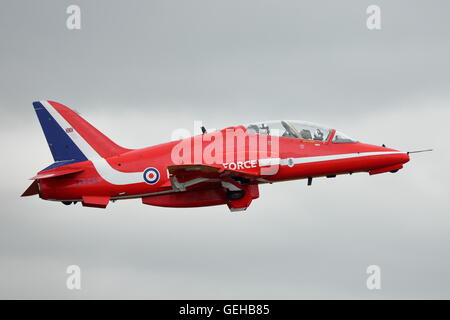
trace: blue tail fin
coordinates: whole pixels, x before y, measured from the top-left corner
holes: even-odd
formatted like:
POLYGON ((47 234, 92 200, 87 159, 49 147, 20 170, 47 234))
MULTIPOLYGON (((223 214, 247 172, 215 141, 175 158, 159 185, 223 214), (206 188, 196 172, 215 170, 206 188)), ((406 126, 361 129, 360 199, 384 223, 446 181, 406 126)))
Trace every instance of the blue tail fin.
POLYGON ((60 162, 63 164, 85 161, 88 159, 79 148, 72 140, 64 130, 42 104, 41 102, 33 102, 34 108, 40 123, 46 139, 55 162, 60 162))

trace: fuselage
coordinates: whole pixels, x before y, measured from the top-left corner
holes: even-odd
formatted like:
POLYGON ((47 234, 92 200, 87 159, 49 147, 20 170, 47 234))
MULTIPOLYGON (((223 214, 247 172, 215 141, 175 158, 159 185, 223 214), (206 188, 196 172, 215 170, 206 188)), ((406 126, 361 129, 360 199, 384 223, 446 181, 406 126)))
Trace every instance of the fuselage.
POLYGON ((254 199, 259 197, 259 184, 301 179, 308 179, 309 186, 316 177, 333 177, 337 175, 364 172, 372 174, 398 171, 409 158, 408 154, 389 148, 360 143, 342 133, 330 128, 300 121, 269 121, 231 127, 207 133, 202 127, 203 134, 142 149, 129 149, 119 146, 68 107, 53 101, 35 101, 33 105, 55 162, 37 174, 22 196, 39 195, 42 199, 60 201, 66 205, 79 202, 88 207, 106 208, 110 201, 122 199, 141 198, 143 204, 168 207, 196 207, 226 204, 231 211, 246 210, 254 199))
MULTIPOLYGON (((245 126, 237 126, 206 134, 141 149, 131 150, 122 154, 106 158, 93 159, 63 166, 64 168, 84 169, 80 172, 58 178, 39 180, 40 197, 47 200, 70 201, 81 201, 83 196, 107 196, 112 200, 144 197, 179 192, 173 188, 170 175, 167 168, 174 165, 199 164, 228 169, 241 173, 260 177, 250 183, 259 184, 319 177, 333 177, 337 175, 361 172, 368 172, 372 174, 398 170, 410 159, 407 153, 385 147, 356 142, 336 143, 332 141, 337 131, 330 130, 329 136, 322 141, 280 136, 276 137, 278 141, 278 150, 273 150, 274 139, 269 135, 250 133, 245 126), (219 143, 216 138, 234 132, 244 132, 245 145, 239 144, 237 136, 232 147, 225 137, 219 143), (150 183, 144 179, 144 171, 149 168, 154 168, 158 173, 157 181, 150 183), (174 155, 174 151, 182 145, 192 153, 188 156, 182 154, 174 155), (253 150, 250 141, 258 141, 253 150)), ((191 190, 211 189, 216 181, 210 183, 206 180, 189 186, 191 190)), ((45 171, 60 170, 61 166, 45 171)))

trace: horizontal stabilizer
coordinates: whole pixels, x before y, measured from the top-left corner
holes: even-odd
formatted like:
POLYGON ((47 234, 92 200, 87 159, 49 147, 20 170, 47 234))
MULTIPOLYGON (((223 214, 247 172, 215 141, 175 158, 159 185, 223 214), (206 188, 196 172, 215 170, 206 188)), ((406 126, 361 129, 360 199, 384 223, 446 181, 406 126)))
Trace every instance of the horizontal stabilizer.
POLYGON ((56 168, 58 169, 44 171, 39 173, 35 176, 29 179, 31 180, 35 180, 53 178, 59 177, 72 174, 78 173, 83 171, 85 169, 79 168, 56 168))

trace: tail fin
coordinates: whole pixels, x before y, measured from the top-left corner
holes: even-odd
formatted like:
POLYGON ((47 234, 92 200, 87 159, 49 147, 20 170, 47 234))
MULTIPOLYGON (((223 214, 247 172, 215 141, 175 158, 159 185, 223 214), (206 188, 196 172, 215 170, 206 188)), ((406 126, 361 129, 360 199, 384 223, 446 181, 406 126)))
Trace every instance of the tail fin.
POLYGON ((59 103, 51 101, 39 101, 33 103, 34 108, 46 138, 55 162, 68 163, 78 162, 101 157, 105 158, 120 154, 130 150, 123 148, 116 144, 81 117, 77 113, 65 106, 59 103))

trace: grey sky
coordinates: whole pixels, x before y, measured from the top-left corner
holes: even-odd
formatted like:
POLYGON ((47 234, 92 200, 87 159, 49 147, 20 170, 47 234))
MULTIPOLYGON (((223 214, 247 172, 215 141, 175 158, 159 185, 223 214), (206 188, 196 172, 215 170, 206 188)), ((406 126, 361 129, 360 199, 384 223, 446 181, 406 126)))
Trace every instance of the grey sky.
POLYGON ((448 127, 450 96, 450 26, 448 1, 233 1, 3 1, 0 16, 0 91, 3 181, 0 187, 0 298, 422 298, 450 298, 450 224, 448 127), (434 153, 416 155, 399 173, 374 176, 363 174, 315 180, 311 188, 303 180, 260 187, 261 195, 244 214, 230 214, 226 207, 190 209, 167 209, 142 205, 139 200, 119 201, 102 210, 63 205, 34 198, 18 198, 36 172, 51 163, 51 156, 30 102, 41 99, 53 99, 78 110, 85 118, 117 142, 127 147, 141 147, 169 140, 173 129, 182 127, 192 130, 193 120, 202 120, 208 128, 268 119, 301 119, 331 125, 365 142, 388 145, 405 151, 431 147, 434 153), (82 268, 82 291, 67 291, 65 268, 72 263, 82 268), (368 291, 365 285, 367 265, 378 264, 382 270, 382 291, 368 291), (367 5, 378 4, 382 11, 382 31, 368 31, 365 25, 367 5), (65 28, 66 9, 71 3, 81 6, 82 30, 70 31, 65 28))

